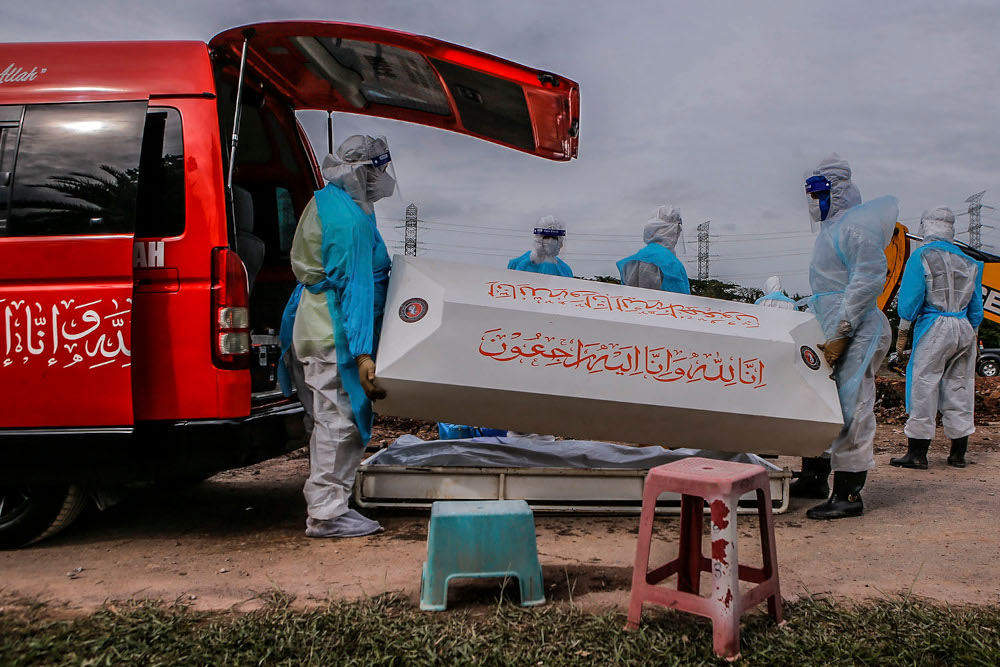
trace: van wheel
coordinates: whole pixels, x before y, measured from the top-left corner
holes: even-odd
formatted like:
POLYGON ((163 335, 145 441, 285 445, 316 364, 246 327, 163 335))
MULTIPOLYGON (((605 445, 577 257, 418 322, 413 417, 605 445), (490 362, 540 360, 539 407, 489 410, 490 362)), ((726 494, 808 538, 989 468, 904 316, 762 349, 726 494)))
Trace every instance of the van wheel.
POLYGON ((30 544, 54 535, 70 525, 81 514, 91 496, 82 485, 72 484, 64 486, 0 486, 0 549, 16 548, 30 544))
POLYGON ((980 364, 979 371, 979 375, 986 377, 996 377, 1000 371, 1000 363, 992 359, 987 359, 980 364))

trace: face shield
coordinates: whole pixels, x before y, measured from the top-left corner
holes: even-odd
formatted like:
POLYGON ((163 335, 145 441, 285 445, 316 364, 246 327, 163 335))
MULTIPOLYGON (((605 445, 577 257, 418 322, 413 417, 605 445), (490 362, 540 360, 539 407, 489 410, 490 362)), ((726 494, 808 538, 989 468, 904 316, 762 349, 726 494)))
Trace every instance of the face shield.
POLYGON ((533 247, 531 259, 534 263, 554 262, 563 247, 566 234, 565 225, 551 216, 544 216, 533 229, 533 247))
POLYGON ((820 175, 813 175, 806 179, 805 186, 805 191, 809 199, 809 210, 812 230, 815 234, 819 231, 821 222, 827 219, 830 211, 832 183, 824 176, 820 175))
POLYGON ((390 219, 402 219, 403 206, 393 163, 387 140, 384 136, 352 135, 341 144, 333 155, 328 155, 323 164, 323 175, 330 182, 343 189, 367 212, 373 211, 376 202, 382 202, 378 208, 381 215, 390 219))

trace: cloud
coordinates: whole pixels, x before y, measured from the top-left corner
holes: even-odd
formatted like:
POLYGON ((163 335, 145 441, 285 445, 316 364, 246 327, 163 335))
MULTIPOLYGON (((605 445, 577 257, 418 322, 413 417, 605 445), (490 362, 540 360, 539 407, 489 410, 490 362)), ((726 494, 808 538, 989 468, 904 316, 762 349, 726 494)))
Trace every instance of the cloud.
MULTIPOLYGON (((636 248, 641 229, 653 207, 669 201, 683 209, 690 249, 684 263, 694 267, 695 224, 712 220, 712 275, 758 285, 773 272, 783 272, 788 289, 805 292, 810 243, 801 176, 832 149, 851 160, 861 192, 870 197, 888 193, 900 196, 903 219, 940 203, 958 205, 972 192, 993 187, 986 201, 1000 200, 1000 128, 996 122, 999 6, 992 2, 908 3, 850 1, 831 4, 718 2, 540 3, 524 0, 495 3, 328 1, 312 0, 270 1, 78 2, 69 13, 60 0, 39 0, 0 10, 0 39, 24 41, 120 39, 207 39, 224 28, 260 20, 311 18, 373 24, 434 36, 567 76, 581 83, 582 125, 580 159, 569 164, 547 162, 471 139, 389 121, 353 120, 355 127, 389 135, 404 197, 417 203, 428 226, 424 234, 429 254, 468 259, 503 264, 505 254, 527 249, 527 233, 538 217, 552 212, 570 227, 565 257, 581 275, 614 273, 613 261, 636 248)), ((303 120, 315 143, 325 147, 323 114, 303 120)), ((388 224, 387 240, 399 233, 388 224)), ((989 229, 985 240, 1000 239, 989 229)))

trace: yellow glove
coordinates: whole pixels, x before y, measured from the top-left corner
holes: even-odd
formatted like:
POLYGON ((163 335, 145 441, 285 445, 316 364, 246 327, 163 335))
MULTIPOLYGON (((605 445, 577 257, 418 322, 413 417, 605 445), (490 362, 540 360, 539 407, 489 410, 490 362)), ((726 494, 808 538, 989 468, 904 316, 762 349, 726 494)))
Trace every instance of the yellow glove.
POLYGON ((386 398, 386 392, 376 384, 375 369, 375 363, 369 354, 362 354, 355 359, 358 367, 359 379, 365 393, 370 400, 374 401, 386 398))
POLYGON ((825 359, 830 366, 834 367, 836 363, 846 350, 850 343, 850 337, 845 337, 827 340, 825 343, 818 344, 817 347, 823 351, 825 359))

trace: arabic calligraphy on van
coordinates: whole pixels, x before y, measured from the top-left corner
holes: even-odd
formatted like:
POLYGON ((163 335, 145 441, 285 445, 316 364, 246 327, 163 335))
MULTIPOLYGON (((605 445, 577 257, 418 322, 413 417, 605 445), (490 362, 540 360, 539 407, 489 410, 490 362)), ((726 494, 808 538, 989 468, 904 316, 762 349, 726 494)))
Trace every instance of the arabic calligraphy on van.
POLYGON ((496 328, 483 332, 478 353, 497 362, 528 364, 534 367, 558 367, 585 372, 589 374, 610 373, 621 376, 631 376, 663 383, 689 383, 702 382, 719 383, 725 387, 741 386, 755 389, 765 387, 765 365, 762 359, 724 355, 716 351, 701 352, 665 347, 634 345, 618 342, 600 342, 586 341, 576 338, 562 338, 535 333, 527 333, 496 328))
POLYGON ((73 298, 45 304, 38 301, 0 299, 0 307, 3 317, 0 326, 0 370, 16 365, 38 365, 46 367, 68 368, 79 365, 89 369, 115 365, 129 367, 131 354, 129 346, 131 298, 122 303, 115 299, 100 299, 78 304, 73 298))
POLYGON ((759 327, 759 321, 756 316, 736 311, 722 311, 653 299, 638 299, 626 296, 614 296, 591 290, 554 289, 523 284, 516 284, 493 281, 486 284, 489 296, 498 300, 511 300, 530 303, 588 309, 596 311, 610 311, 669 317, 682 320, 693 320, 706 323, 753 328, 759 327))

